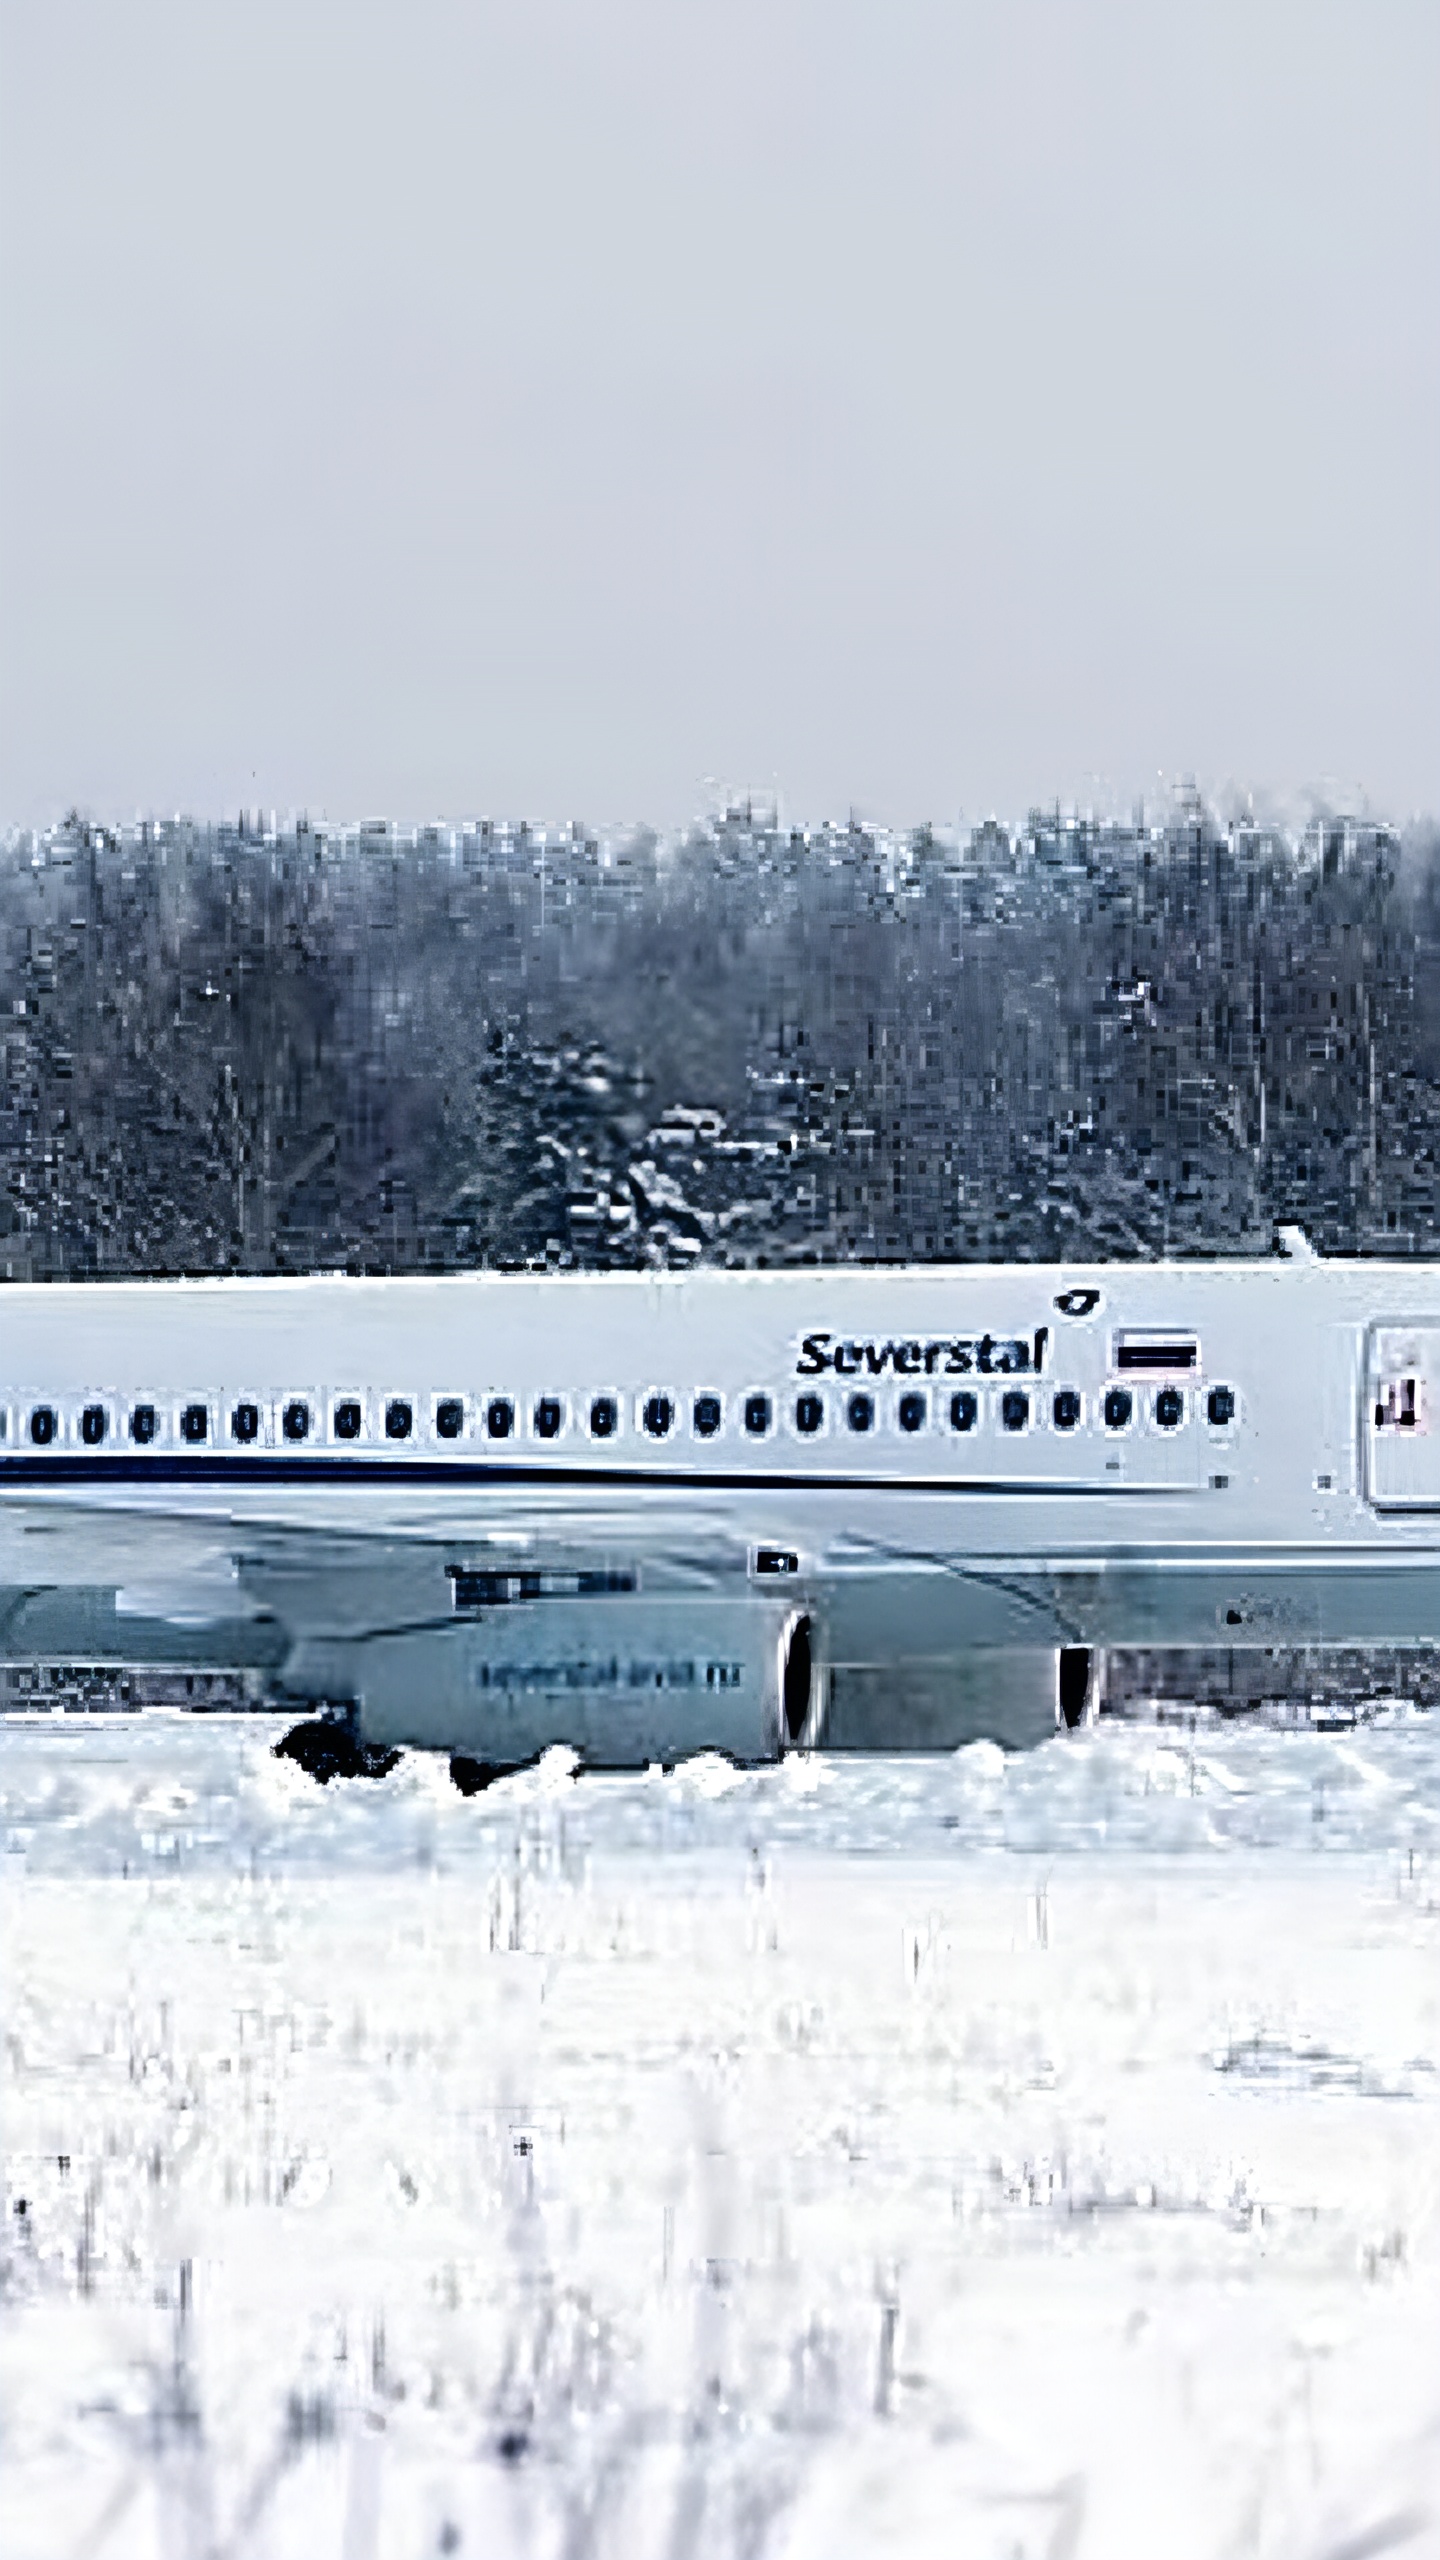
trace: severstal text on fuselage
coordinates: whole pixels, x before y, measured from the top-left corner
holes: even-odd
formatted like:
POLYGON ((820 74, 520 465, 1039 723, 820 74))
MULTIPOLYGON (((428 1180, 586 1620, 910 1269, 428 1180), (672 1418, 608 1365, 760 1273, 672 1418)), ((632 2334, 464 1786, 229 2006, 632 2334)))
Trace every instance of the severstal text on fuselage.
POLYGON ((900 1378, 1030 1373, 1042 1371, 1049 1329, 1042 1326, 1030 1336, 998 1337, 987 1331, 979 1336, 954 1337, 840 1338, 826 1330, 804 1334, 796 1366, 799 1375, 816 1376, 829 1372, 841 1378, 895 1376, 900 1378))

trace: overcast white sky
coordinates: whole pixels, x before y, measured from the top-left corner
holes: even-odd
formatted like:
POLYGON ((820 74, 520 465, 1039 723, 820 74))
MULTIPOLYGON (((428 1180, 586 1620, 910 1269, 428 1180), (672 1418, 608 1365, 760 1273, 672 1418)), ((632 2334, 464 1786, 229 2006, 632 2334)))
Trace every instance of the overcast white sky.
POLYGON ((1359 791, 1393 814, 1440 805, 1440 11, 1433 0, 1172 4, 629 0, 222 5, 0 1, 0 821, 253 805, 411 817, 482 811, 675 825, 724 792, 775 794, 797 819, 860 810, 898 826, 1063 798, 1123 804, 1188 770, 1211 788, 1359 791))

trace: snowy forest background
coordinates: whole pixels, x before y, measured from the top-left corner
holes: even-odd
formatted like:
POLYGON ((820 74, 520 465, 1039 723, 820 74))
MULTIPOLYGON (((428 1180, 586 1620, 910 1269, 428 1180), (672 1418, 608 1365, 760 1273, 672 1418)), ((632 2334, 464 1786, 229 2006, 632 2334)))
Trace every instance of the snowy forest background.
POLYGON ((674 842, 492 824, 415 830, 174 822, 11 835, 0 852, 0 1273, 8 1278, 348 1267, 355 1270, 1082 1257, 1270 1251, 1277 1222, 1300 1221, 1326 1252, 1435 1252, 1440 1234, 1440 831, 1327 816, 1298 831, 1219 819, 1192 797, 1158 825, 1032 814, 1024 828, 893 837, 859 825, 798 832, 742 807, 674 842))

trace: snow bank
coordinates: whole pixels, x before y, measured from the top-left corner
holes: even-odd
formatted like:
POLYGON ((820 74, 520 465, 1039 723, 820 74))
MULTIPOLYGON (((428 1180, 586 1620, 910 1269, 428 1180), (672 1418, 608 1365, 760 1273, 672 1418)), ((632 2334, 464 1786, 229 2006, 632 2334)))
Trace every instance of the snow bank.
POLYGON ((287 1719, 154 1713, 132 1718, 39 1716, 4 1720, 0 1768, 0 1845, 34 1873, 406 1871, 421 1863, 488 1865, 521 1822, 560 1813, 575 1850, 693 1851, 793 1845, 907 1858, 952 1848, 1060 1856, 1098 1849, 1152 1853, 1337 1849, 1381 1853, 1399 1841, 1425 1852, 1440 1838, 1440 1720, 1397 1713, 1350 1733, 1213 1731, 1190 1740, 1146 1727, 1102 1726, 1017 1755, 980 1741, 946 1758, 791 1757, 774 1768, 739 1770, 710 1753, 667 1773, 577 1774, 573 1754, 559 1749, 475 1799, 459 1797, 440 1758, 408 1753, 382 1782, 337 1782, 324 1790, 271 1750, 287 1719))
POLYGON ((378 2560, 390 2554, 749 2555, 751 2560, 964 2552, 967 2560, 1281 2560, 1440 2548, 1440 1726, 1404 1719, 1342 1736, 1095 1731, 1016 1760, 980 1745, 940 1762, 798 1762, 754 1774, 708 1759, 667 1774, 577 1779, 564 1755, 468 1801, 434 1762, 322 1791, 267 1751, 275 1731, 250 1720, 144 1716, 0 1726, 7 2146, 0 2369, 6 2560, 84 2550, 94 2560, 378 2560))

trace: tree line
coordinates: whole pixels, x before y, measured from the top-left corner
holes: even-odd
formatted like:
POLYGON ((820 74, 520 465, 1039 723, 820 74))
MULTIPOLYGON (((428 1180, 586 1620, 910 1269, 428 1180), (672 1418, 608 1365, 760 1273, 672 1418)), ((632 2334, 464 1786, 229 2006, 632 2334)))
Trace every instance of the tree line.
POLYGON ((1193 800, 1156 823, 1122 824, 1033 812, 1023 827, 893 836, 859 825, 798 831, 745 807, 673 841, 489 824, 411 831, 175 821, 108 830, 78 818, 0 848, 0 1271, 10 1278, 179 1272, 649 1266, 695 1262, 1095 1257, 1270 1250, 1276 1223, 1296 1220, 1328 1252, 1434 1252, 1440 1239, 1440 837, 1336 817, 1297 832, 1220 820, 1193 800))

